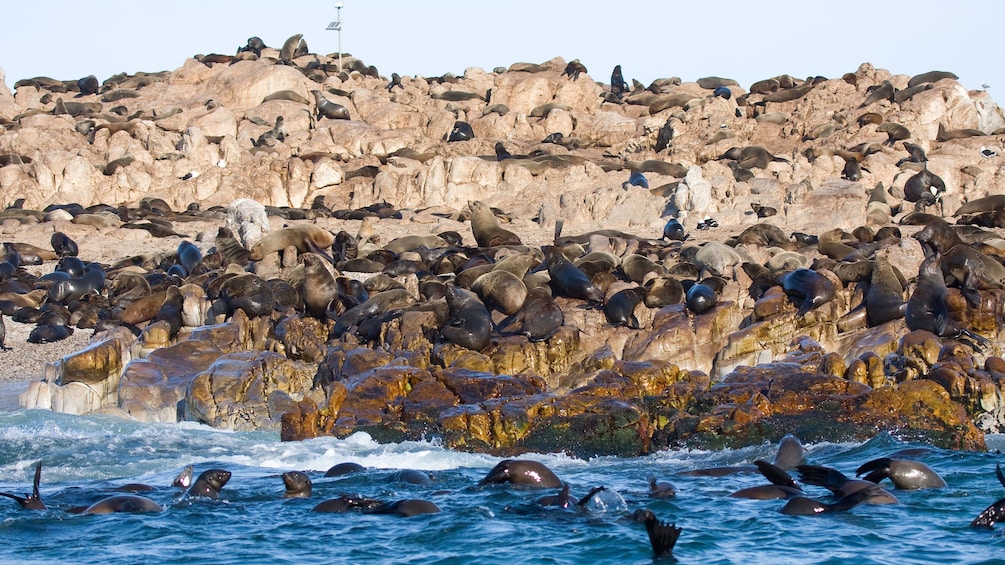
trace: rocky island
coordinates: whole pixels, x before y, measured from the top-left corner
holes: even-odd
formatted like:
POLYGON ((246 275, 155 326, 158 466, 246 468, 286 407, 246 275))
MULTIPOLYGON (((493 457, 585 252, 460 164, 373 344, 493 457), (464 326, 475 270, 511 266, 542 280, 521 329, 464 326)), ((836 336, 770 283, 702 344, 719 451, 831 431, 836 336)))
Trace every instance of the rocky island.
POLYGON ((439 437, 451 448, 506 454, 530 450, 632 456, 676 445, 737 446, 795 434, 806 441, 862 439, 882 431, 955 449, 984 449, 984 432, 1000 432, 1005 421, 1001 348, 1005 201, 1001 195, 1005 115, 985 91, 966 91, 948 71, 907 77, 865 64, 841 77, 770 77, 746 87, 716 76, 687 82, 675 77, 634 85, 563 59, 435 77, 385 76, 356 57, 313 54, 299 35, 276 49, 254 38, 234 55, 196 55, 174 71, 67 80, 35 77, 0 91, 0 223, 6 245, 0 311, 7 320, 8 359, 37 344, 74 338, 79 346, 55 360, 20 396, 20 406, 78 414, 103 413, 152 422, 194 421, 237 430, 276 429, 286 441, 365 430, 380 440, 439 437))

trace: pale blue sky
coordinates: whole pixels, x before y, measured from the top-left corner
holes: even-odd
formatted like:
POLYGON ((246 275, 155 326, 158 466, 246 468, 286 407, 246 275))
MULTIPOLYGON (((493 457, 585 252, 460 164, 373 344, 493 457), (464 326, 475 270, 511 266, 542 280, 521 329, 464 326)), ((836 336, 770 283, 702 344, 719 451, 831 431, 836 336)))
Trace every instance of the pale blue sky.
MULTIPOLYGON (((452 0, 425 2, 390 0, 344 0, 342 49, 377 67, 381 74, 423 75, 460 74, 470 65, 488 70, 516 62, 540 62, 556 56, 581 59, 595 80, 607 82, 614 64, 621 64, 627 81, 635 78, 647 84, 655 78, 678 76, 686 81, 712 75, 734 78, 745 88, 757 80, 784 73, 799 77, 814 75, 837 77, 867 61, 898 74, 911 75, 931 70, 949 70, 959 75, 964 86, 973 90, 990 83, 992 94, 1005 89, 1005 77, 999 28, 1005 20, 1005 2, 960 0, 785 2, 779 0, 657 1, 625 0, 606 2, 587 0, 452 0)), ((337 34, 324 28, 335 16, 334 1, 177 0, 161 3, 131 0, 38 0, 4 5, 4 30, 0 37, 0 63, 10 87, 19 79, 42 75, 64 80, 94 74, 101 80, 119 72, 174 70, 195 53, 232 53, 255 34, 271 46, 280 46, 288 36, 302 32, 312 52, 337 52, 337 34)))

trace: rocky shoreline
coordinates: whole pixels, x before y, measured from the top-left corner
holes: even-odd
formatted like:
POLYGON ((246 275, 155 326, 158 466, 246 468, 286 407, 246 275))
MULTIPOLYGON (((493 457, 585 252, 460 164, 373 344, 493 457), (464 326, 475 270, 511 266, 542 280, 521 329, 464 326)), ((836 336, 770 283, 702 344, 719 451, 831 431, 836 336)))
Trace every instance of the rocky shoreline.
POLYGON ((956 449, 985 449, 983 435, 1005 425, 1002 357, 1001 209, 1005 116, 985 92, 968 92, 947 72, 905 77, 866 64, 840 78, 776 76, 746 88, 713 76, 690 83, 672 77, 618 91, 562 59, 443 77, 386 77, 352 57, 343 70, 293 37, 285 46, 190 58, 176 71, 109 78, 104 84, 39 78, 17 81, 16 93, 0 92, 0 201, 11 205, 0 217, 2 233, 28 261, 5 282, 16 302, 43 288, 45 305, 77 315, 74 335, 50 349, 23 345, 28 324, 8 323, 7 356, 59 358, 39 376, 31 363, 8 365, 3 381, 33 373, 20 405, 72 413, 106 413, 147 421, 195 420, 230 429, 279 429, 285 441, 364 430, 386 441, 438 436, 451 448, 507 453, 534 450, 633 455, 676 445, 735 446, 796 434, 805 441, 860 439, 883 431, 956 449), (58 231, 76 242, 81 260, 98 262, 103 282, 93 290, 80 274, 59 275, 65 264, 49 238, 58 231), (943 257, 938 291, 918 291, 919 275, 933 244, 943 257), (527 327, 550 316, 563 322, 540 335, 527 327), (533 289, 546 310, 523 313, 533 289), (919 323, 918 303, 942 311, 919 323), (523 330, 499 330, 516 315, 523 330), (334 255, 334 270, 319 257, 334 255))

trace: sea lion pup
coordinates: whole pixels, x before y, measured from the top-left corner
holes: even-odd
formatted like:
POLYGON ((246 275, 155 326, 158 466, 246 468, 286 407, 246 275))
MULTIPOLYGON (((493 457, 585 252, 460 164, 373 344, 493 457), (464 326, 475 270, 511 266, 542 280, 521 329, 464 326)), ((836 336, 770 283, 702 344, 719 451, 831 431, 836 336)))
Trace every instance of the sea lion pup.
POLYGON ((802 496, 796 496, 789 499, 779 512, 788 515, 816 515, 849 510, 871 498, 877 490, 882 490, 877 484, 869 487, 856 491, 830 504, 802 496))
POLYGON ((479 351, 485 348, 490 342, 492 326, 492 319, 484 304, 480 301, 474 293, 452 284, 447 284, 447 293, 446 298, 449 308, 450 316, 446 323, 440 330, 440 334, 446 339, 451 342, 471 350, 479 351))
POLYGON ((505 245, 522 245, 520 238, 515 234, 499 226, 495 216, 488 205, 480 201, 469 201, 468 204, 471 214, 470 222, 473 235, 478 247, 493 247, 505 245))
POLYGON ((42 465, 40 460, 36 465, 33 482, 32 494, 27 494, 23 497, 9 493, 4 492, 0 492, 0 495, 15 500, 23 509, 38 510, 46 510, 47 508, 41 499, 40 494, 39 487, 42 465))
MULTIPOLYGON (((863 479, 849 478, 836 469, 822 466, 806 465, 798 465, 797 470, 800 475, 800 480, 805 484, 824 487, 831 491, 836 497, 840 498, 862 489, 872 487, 875 483, 863 479)), ((865 502, 872 504, 898 504, 899 500, 890 493, 884 489, 880 489, 865 502)))
POLYGON ((801 489, 787 472, 772 464, 762 460, 756 460, 755 464, 758 470, 771 484, 745 488, 730 494, 730 497, 762 500, 779 499, 785 499, 795 496, 800 496, 804 493, 801 489))
POLYGON ((654 558, 659 558, 666 554, 672 555, 672 551, 683 529, 677 527, 673 524, 658 520, 653 512, 647 508, 636 514, 637 518, 644 523, 646 528, 648 537, 654 554, 654 558))
POLYGON ((332 262, 331 256, 324 250, 330 248, 334 242, 334 234, 325 229, 313 224, 299 224, 265 234, 252 248, 249 258, 258 262, 271 253, 280 251, 290 246, 296 247, 299 252, 315 252, 332 262))
POLYGON ((489 484, 511 483, 546 488, 559 488, 563 484, 553 472, 543 464, 535 461, 509 459, 499 462, 476 486, 482 486, 489 484))
POLYGON ((201 473, 191 486, 187 492, 187 496, 194 497, 199 496, 214 499, 218 498, 221 490, 231 478, 231 472, 220 469, 211 469, 201 473))
POLYGON ((803 316, 812 309, 832 300, 835 295, 835 288, 831 280, 811 269, 799 268, 782 277, 783 291, 800 305, 796 316, 803 316))
POLYGON ((97 502, 89 506, 80 513, 85 514, 131 513, 145 512, 158 512, 163 511, 163 507, 149 498, 133 494, 123 494, 108 497, 97 502))
POLYGON ((896 489, 908 490, 928 488, 943 488, 947 486, 946 482, 933 470, 925 464, 918 461, 887 458, 878 458, 861 465, 856 471, 856 476, 868 473, 863 479, 875 483, 877 483, 885 478, 889 478, 894 485, 896 489))
MULTIPOLYGON (((993 529, 995 524, 1005 518, 1005 498, 1001 498, 984 510, 971 522, 970 527, 975 528, 980 528, 993 529)), ((996 460, 996 476, 1001 484, 1005 487, 1005 475, 1002 471, 999 463, 996 460)))
POLYGON ((316 119, 320 120, 322 117, 330 119, 347 120, 351 119, 348 109, 342 105, 331 101, 326 98, 321 91, 315 89, 311 91, 315 99, 317 111, 316 119))
POLYGON ((388 502, 367 510, 364 512, 370 514, 394 514, 403 517, 410 517, 416 515, 438 513, 442 510, 434 503, 430 501, 419 499, 404 499, 402 500, 388 502))
POLYGON ((536 287, 528 291, 522 307, 518 312, 502 321, 498 326, 500 330, 504 330, 513 324, 519 322, 520 326, 518 333, 524 335, 532 342, 544 341, 552 337, 564 323, 564 314, 559 306, 555 303, 551 293, 547 287, 536 287))
POLYGON ((312 483, 310 477, 305 473, 298 471, 291 471, 282 473, 282 478, 285 487, 284 498, 310 498, 312 494, 312 483))

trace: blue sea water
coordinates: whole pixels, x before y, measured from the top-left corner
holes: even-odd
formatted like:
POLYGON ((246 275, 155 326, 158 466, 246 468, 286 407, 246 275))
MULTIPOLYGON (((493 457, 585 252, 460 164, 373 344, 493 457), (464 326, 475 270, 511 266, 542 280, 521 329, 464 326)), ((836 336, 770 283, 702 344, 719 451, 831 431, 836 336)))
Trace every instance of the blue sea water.
MULTIPOLYGON (((0 492, 29 493, 36 461, 43 461, 41 494, 48 511, 23 510, 11 499, 0 498, 0 561, 14 563, 390 563, 652 563, 652 551, 643 525, 629 518, 635 509, 646 507, 684 529, 673 553, 677 563, 888 563, 1005 563, 1005 539, 1001 531, 973 530, 968 525, 979 512, 1005 494, 994 473, 996 454, 934 449, 920 459, 943 475, 949 486, 940 490, 895 491, 901 505, 862 505, 847 512, 810 517, 780 515, 783 501, 730 499, 730 492, 766 482, 755 474, 714 477, 677 476, 682 470, 747 463, 772 457, 776 446, 767 444, 726 451, 670 450, 643 457, 578 459, 559 454, 527 455, 547 465, 580 497, 601 484, 608 489, 580 510, 548 509, 533 504, 537 497, 555 492, 506 485, 474 486, 501 458, 447 450, 434 441, 379 444, 364 434, 283 444, 276 433, 234 433, 192 424, 144 424, 108 417, 79 417, 34 410, 0 412, 0 492), (314 504, 345 493, 380 499, 422 498, 436 502, 442 513, 404 518, 386 515, 312 513, 314 504), (76 515, 66 509, 95 502, 115 486, 136 481, 158 487, 148 495, 166 508, 161 513, 76 515), (169 484, 190 463, 197 473, 210 468, 224 468, 234 473, 218 500, 186 498, 169 484), (315 482, 312 499, 283 499, 282 471, 306 470, 315 482), (648 498, 647 475, 675 483, 679 495, 666 501, 648 498), (425 469, 433 478, 433 485, 420 486, 393 481, 398 469, 425 469), (348 460, 368 467, 365 473, 324 479, 324 470, 348 460)), ((836 467, 851 476, 861 463, 916 444, 904 444, 884 433, 864 443, 808 444, 809 462, 836 467)), ((829 499, 822 488, 806 487, 811 496, 829 499)), ((992 436, 991 447, 1005 443, 992 436)))

